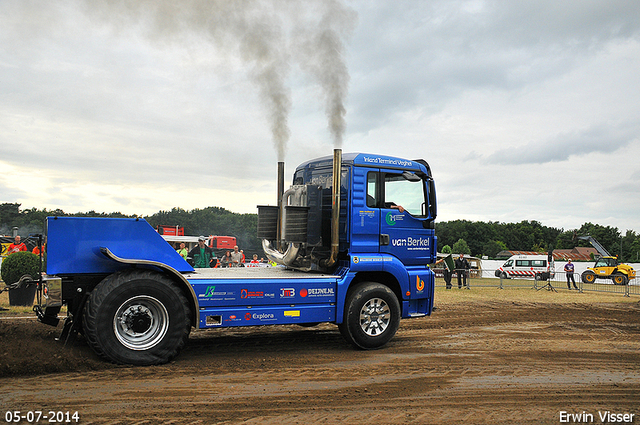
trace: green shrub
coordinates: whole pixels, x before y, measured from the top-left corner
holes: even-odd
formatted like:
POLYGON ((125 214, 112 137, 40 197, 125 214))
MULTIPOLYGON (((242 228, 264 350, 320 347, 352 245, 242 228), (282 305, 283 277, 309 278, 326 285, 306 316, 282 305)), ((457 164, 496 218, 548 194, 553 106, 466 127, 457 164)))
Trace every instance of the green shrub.
POLYGON ((1 266, 1 276, 3 281, 8 285, 15 283, 24 275, 30 275, 34 280, 38 279, 40 271, 40 260, 39 256, 27 251, 22 251, 10 255, 3 259, 1 266))

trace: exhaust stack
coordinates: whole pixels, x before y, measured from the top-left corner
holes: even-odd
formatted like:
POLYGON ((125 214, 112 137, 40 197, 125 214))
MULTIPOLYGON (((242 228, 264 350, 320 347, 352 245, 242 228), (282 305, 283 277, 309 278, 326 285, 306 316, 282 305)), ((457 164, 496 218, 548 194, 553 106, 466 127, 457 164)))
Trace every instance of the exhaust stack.
POLYGON ((339 228, 341 184, 342 154, 342 149, 334 149, 333 166, 332 198, 331 223, 331 249, 329 258, 322 262, 324 267, 329 267, 336 263, 339 248, 339 228))
POLYGON ((283 240, 282 229, 283 207, 284 185, 284 162, 280 161, 277 165, 277 205, 279 209, 280 213, 278 214, 277 225, 276 245, 279 251, 283 248, 281 242, 283 240))

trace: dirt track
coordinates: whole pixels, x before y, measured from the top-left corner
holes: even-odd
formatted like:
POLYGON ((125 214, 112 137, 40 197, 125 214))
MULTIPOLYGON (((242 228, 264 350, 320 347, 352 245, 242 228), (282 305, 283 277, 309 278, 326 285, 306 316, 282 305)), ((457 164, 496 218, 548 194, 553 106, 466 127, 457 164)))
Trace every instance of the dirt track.
MULTIPOLYGON (((7 410, 78 411, 82 423, 113 424, 146 424, 165 423, 188 424, 234 423, 253 424, 313 423, 444 424, 454 423, 529 424, 561 424, 561 412, 593 414, 592 423, 601 423, 598 412, 634 414, 631 423, 640 423, 640 304, 635 301, 588 304, 475 299, 468 302, 440 302, 432 317, 402 321, 398 334, 385 349, 367 352, 354 350, 343 341, 334 325, 324 324, 314 328, 272 327, 193 332, 187 347, 173 363, 156 367, 119 367, 100 361, 81 341, 63 349, 51 339, 58 333, 52 328, 29 321, 0 321, 0 374, 0 399, 4 415, 7 410)), ((576 420, 567 423, 590 423, 576 420)))

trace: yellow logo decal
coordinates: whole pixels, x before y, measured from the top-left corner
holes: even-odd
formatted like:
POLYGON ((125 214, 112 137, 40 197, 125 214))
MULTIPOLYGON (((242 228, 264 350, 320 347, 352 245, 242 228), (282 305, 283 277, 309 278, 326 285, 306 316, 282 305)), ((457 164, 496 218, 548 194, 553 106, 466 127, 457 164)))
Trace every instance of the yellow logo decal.
POLYGON ((416 276, 417 281, 416 282, 416 288, 419 292, 424 290, 425 286, 425 282, 422 280, 421 280, 419 276, 416 276))

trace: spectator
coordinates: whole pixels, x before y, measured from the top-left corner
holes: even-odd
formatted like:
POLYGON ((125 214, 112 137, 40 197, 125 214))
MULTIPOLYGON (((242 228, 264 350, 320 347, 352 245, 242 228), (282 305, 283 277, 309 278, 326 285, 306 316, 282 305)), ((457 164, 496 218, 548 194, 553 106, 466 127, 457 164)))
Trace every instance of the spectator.
POLYGON ((252 259, 247 266, 248 267, 260 267, 260 262, 258 259, 258 258, 257 254, 253 254, 252 259))
POLYGON ((230 255, 231 259, 230 267, 239 267, 241 263, 243 255, 239 250, 238 246, 236 245, 230 255))
POLYGON ((221 260, 221 267, 225 268, 230 266, 231 260, 230 251, 226 251, 221 260))
POLYGON ((571 285, 570 281, 572 281, 575 289, 578 290, 578 288, 576 284, 574 276, 575 268, 573 264, 571 259, 568 259, 568 263, 564 266, 564 270, 566 274, 568 289, 571 290, 571 285))
POLYGON ((15 238, 13 243, 9 245, 8 252, 7 256, 8 255, 18 252, 23 251, 27 251, 27 249, 26 245, 22 242, 21 241, 21 236, 17 235, 15 238))
POLYGON ((203 235, 198 238, 198 245, 195 247, 188 253, 187 260, 193 267, 198 268, 206 268, 211 267, 211 261, 215 256, 212 249, 205 245, 205 239, 203 235))
POLYGON ((448 266, 445 261, 446 257, 438 260, 437 260, 435 264, 444 263, 443 266, 443 275, 446 285, 446 289, 451 289, 452 287, 452 271, 450 271, 448 266))
POLYGON ((180 243, 180 245, 177 251, 180 256, 184 259, 186 260, 188 256, 188 251, 186 248, 186 247, 185 243, 180 243))
POLYGON ((470 270, 470 265, 468 261, 464 258, 464 254, 460 252, 459 258, 455 260, 455 268, 457 276, 458 288, 461 289, 463 285, 469 290, 469 286, 467 280, 467 275, 469 268, 470 270))
POLYGON ((37 255, 40 255, 40 253, 44 254, 46 251, 46 243, 43 243, 42 246, 42 250, 37 244, 31 252, 37 255))

